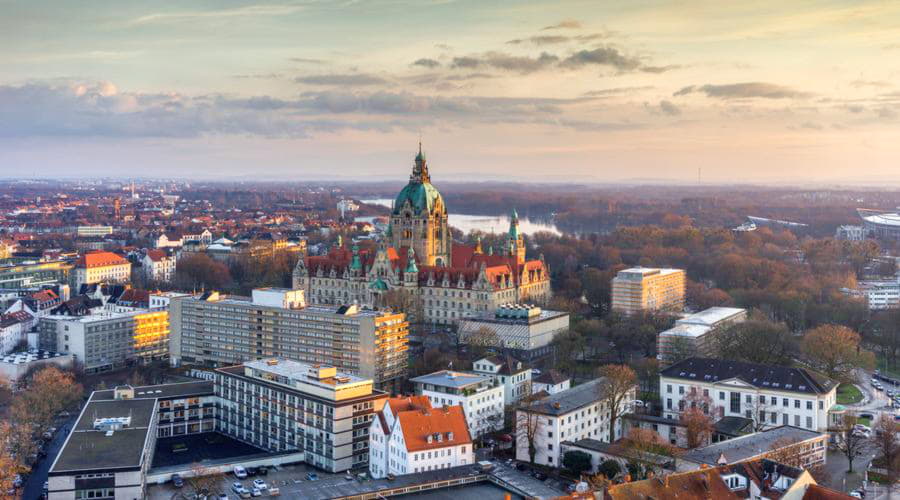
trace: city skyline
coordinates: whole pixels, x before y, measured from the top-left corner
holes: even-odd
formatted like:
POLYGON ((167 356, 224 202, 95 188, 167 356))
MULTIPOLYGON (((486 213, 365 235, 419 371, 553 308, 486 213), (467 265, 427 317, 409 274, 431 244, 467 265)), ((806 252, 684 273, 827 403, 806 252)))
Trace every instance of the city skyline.
POLYGON ((418 138, 422 136, 435 178, 445 182, 472 180, 604 182, 696 182, 700 168, 704 183, 900 183, 896 167, 900 90, 892 83, 900 68, 900 6, 873 2, 804 2, 733 5, 726 11, 712 3, 614 2, 410 2, 398 1, 365 2, 195 3, 158 2, 121 5, 4 2, 8 15, 0 19, 4 74, 0 82, 0 177, 142 176, 232 180, 373 180, 406 176, 418 138))

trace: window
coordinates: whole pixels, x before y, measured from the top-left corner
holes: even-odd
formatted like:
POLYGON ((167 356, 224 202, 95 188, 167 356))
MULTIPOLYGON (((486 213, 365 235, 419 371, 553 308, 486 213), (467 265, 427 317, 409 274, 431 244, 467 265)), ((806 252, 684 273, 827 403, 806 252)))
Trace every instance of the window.
POLYGON ((812 421, 812 417, 808 417, 810 416, 806 417, 806 426, 808 429, 812 429, 813 426, 812 421))
POLYGON ((720 400, 724 400, 725 398, 725 392, 720 391, 719 394, 719 398, 720 400))
POLYGON ((672 393, 672 386, 671 384, 667 384, 667 388, 666 392, 668 393, 672 393))
POLYGON ((760 395, 759 398, 759 402, 763 404, 767 403, 766 402, 766 398, 765 395, 760 395))
POLYGON ((800 400, 796 400, 795 398, 794 403, 794 407, 798 409, 800 408, 800 400))
POLYGON ((811 410, 813 409, 813 405, 812 401, 806 401, 806 408, 807 410, 811 410))
POLYGON ((783 398, 783 405, 784 407, 788 407, 789 405, 789 399, 787 398, 783 398))
POLYGON ((679 386, 679 394, 682 394, 683 395, 685 391, 684 390, 684 386, 679 386))
POLYGON ((820 400, 819 400, 818 404, 819 410, 823 410, 824 408, 824 402, 820 400))
POLYGON ((668 410, 671 410, 672 408, 672 400, 671 398, 667 398, 667 401, 666 406, 668 410))
POLYGON ((747 394, 745 398, 747 404, 752 404, 752 396, 751 394, 747 394))
POLYGON ((740 401, 740 393, 732 392, 730 395, 730 409, 731 413, 740 413, 741 402, 740 401))

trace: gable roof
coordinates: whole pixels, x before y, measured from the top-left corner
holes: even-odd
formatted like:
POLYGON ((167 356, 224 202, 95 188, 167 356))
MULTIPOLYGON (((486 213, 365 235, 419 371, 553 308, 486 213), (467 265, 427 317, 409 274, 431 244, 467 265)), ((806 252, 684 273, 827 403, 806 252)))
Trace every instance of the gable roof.
POLYGON ((556 385, 570 379, 568 377, 553 369, 548 369, 540 374, 537 378, 533 378, 533 382, 538 383, 550 385, 556 385))
POLYGON ((706 499, 724 500, 741 498, 728 488, 717 469, 709 468, 648 479, 610 486, 607 490, 606 498, 614 500, 625 499, 629 500, 636 499, 675 500, 706 499))
POLYGON ((732 379, 739 379, 758 388, 812 394, 825 394, 836 388, 836 382, 813 373, 806 369, 772 365, 766 365, 729 360, 706 358, 688 358, 661 371, 660 376, 712 383, 732 379))
POLYGON ((407 450, 412 452, 459 445, 472 444, 462 406, 455 405, 431 409, 419 409, 401 412, 397 415, 407 450), (430 435, 432 437, 431 442, 427 442, 430 435), (435 437, 440 436, 440 441, 435 437))
POLYGON ((92 268, 117 265, 129 264, 128 260, 123 257, 111 252, 103 251, 98 251, 96 252, 92 252, 82 255, 77 261, 77 267, 86 268, 92 268))

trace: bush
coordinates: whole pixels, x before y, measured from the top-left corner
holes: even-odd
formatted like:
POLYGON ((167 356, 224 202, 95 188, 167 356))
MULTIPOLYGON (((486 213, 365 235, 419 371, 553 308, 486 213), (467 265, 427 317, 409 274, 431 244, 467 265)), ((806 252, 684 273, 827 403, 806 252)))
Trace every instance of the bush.
POLYGON ((567 468, 575 475, 579 475, 583 472, 591 470, 591 456, 587 453, 575 450, 577 451, 569 451, 565 453, 562 462, 563 466, 567 468))
POLYGON ((615 478, 621 471, 621 467, 618 461, 610 459, 604 461, 600 464, 598 468, 598 472, 604 475, 611 480, 615 478))

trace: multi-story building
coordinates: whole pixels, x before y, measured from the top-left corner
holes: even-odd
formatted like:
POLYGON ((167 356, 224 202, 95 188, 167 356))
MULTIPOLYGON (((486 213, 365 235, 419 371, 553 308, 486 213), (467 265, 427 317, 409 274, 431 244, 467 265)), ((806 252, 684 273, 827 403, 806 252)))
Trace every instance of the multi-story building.
POLYGON ((0 355, 5 355, 13 351, 22 341, 26 340, 25 335, 32 325, 33 317, 29 312, 22 310, 4 314, 0 314, 0 355))
POLYGON ((176 266, 176 259, 174 255, 168 255, 165 251, 157 249, 152 249, 147 251, 141 261, 141 266, 146 279, 152 281, 170 281, 174 278, 176 266))
POLYGON ((663 403, 663 416, 676 420, 688 406, 701 407, 715 420, 730 416, 743 417, 754 421, 754 427, 760 429, 786 425, 823 432, 833 426, 828 412, 836 405, 837 383, 804 369, 748 363, 726 360, 703 358, 689 358, 660 371, 660 396, 663 403))
POLYGON ((474 463, 474 451, 462 406, 445 406, 434 409, 426 396, 414 396, 389 399, 373 420, 369 431, 369 472, 373 478, 383 478, 389 474, 402 475, 449 468, 474 463))
POLYGON ((549 270, 543 259, 528 260, 517 214, 513 211, 505 247, 495 254, 492 249, 485 253, 480 244, 469 246, 452 242, 446 205, 437 189, 431 184, 429 170, 420 146, 408 184, 399 193, 394 203, 388 228, 376 251, 363 251, 338 245, 322 256, 310 256, 299 260, 293 274, 293 288, 305 290, 311 304, 358 304, 372 307, 390 302, 390 291, 405 291, 416 305, 406 312, 422 316, 413 319, 418 322, 451 324, 462 318, 480 316, 504 303, 546 302, 551 296, 549 270))
POLYGON ((504 397, 504 387, 491 377, 472 373, 444 370, 410 379, 414 385, 416 394, 427 396, 434 408, 446 405, 460 405, 464 410, 469 432, 472 437, 479 437, 486 433, 501 429, 503 425, 504 397))
POLYGON ((865 239, 866 235, 865 227, 861 225, 841 225, 837 227, 835 234, 835 239, 851 241, 861 241, 865 239))
POLYGON ((373 388, 374 381, 339 372, 333 367, 272 358, 216 369, 215 374, 216 393, 220 399, 218 430, 226 434, 270 452, 303 451, 305 462, 331 472, 339 472, 357 468, 369 468, 369 429, 376 410, 382 408, 389 395, 373 388))
POLYGON ((504 405, 510 405, 532 394, 532 370, 517 359, 508 356, 493 356, 476 360, 473 364, 473 372, 480 375, 488 376, 504 387, 504 405))
POLYGON ((867 306, 870 311, 890 309, 900 307, 900 279, 896 278, 891 280, 869 281, 860 281, 854 289, 843 288, 842 292, 848 296, 861 298, 865 300, 867 306))
POLYGON ((464 318, 458 322, 458 334, 460 343, 467 344, 471 343, 498 348, 521 359, 532 360, 552 353, 551 342, 557 334, 568 331, 570 323, 569 313, 564 312, 545 310, 533 305, 519 304, 503 304, 490 314, 484 314, 480 317, 464 318))
POLYGON ((716 353, 716 334, 731 325, 745 320, 747 316, 746 309, 725 307, 712 307, 698 313, 693 314, 677 320, 672 328, 659 333, 657 340, 657 350, 659 359, 664 366, 687 357, 713 357, 716 353))
POLYGON ((531 392, 534 394, 545 392, 550 395, 567 390, 571 387, 571 379, 557 371, 552 369, 548 369, 537 376, 533 378, 531 392))
MULTIPOLYGON (((607 381, 603 378, 598 378, 523 406, 516 409, 516 460, 528 462, 532 460, 529 451, 533 447, 535 454, 533 463, 555 467, 561 467, 562 450, 560 445, 565 441, 578 441, 582 439, 592 439, 609 443, 611 419, 610 409, 602 398, 602 387, 607 381)), ((624 399, 617 415, 624 415, 634 399, 636 391, 636 387, 624 399)), ((619 417, 615 423, 615 440, 622 438, 623 419, 619 417)))
POLYGON ((41 349, 72 354, 88 373, 113 369, 134 362, 144 362, 164 358, 168 355, 169 331, 169 318, 167 310, 166 311, 100 312, 83 316, 69 316, 51 315, 41 318, 39 324, 39 345, 41 349))
POLYGON ((828 440, 828 434, 790 426, 781 426, 723 441, 687 451, 679 456, 678 470, 691 470, 703 467, 730 464, 750 460, 757 460, 767 458, 789 462, 793 465, 807 469, 826 464, 828 440))
POLYGON ((76 261, 75 269, 74 288, 78 291, 84 284, 107 283, 124 283, 130 281, 131 263, 123 257, 114 253, 105 251, 97 251, 84 254, 76 261))
POLYGON ((887 241, 895 241, 900 240, 900 213, 882 213, 870 210, 858 209, 857 211, 863 222, 864 232, 866 236, 870 236, 887 241))
POLYGON ((686 271, 679 269, 634 267, 620 271, 612 281, 612 310, 626 314, 630 314, 648 311, 681 311, 684 306, 686 271))
POLYGON ((48 479, 48 498, 53 500, 98 498, 133 499, 146 498, 146 475, 152 463, 157 438, 213 431, 216 412, 212 382, 188 382, 183 383, 138 387, 120 386, 112 390, 94 391, 83 409, 50 469, 48 479))
POLYGON ((80 237, 107 236, 113 233, 113 229, 111 226, 97 225, 89 225, 85 226, 76 226, 75 231, 76 235, 80 237))
POLYGON ((406 374, 408 326, 404 314, 385 310, 365 310, 355 306, 306 306, 303 290, 267 288, 253 290, 252 297, 231 297, 208 291, 204 295, 173 298, 170 304, 172 323, 171 364, 192 363, 211 367, 226 366, 257 359, 280 357, 302 362, 327 364, 347 373, 375 380, 378 387, 386 387, 400 382, 406 374))
POLYGON ((6 264, 0 265, 0 289, 18 289, 40 287, 46 285, 56 285, 60 283, 68 283, 74 266, 71 262, 62 260, 44 262, 13 264, 6 264))

